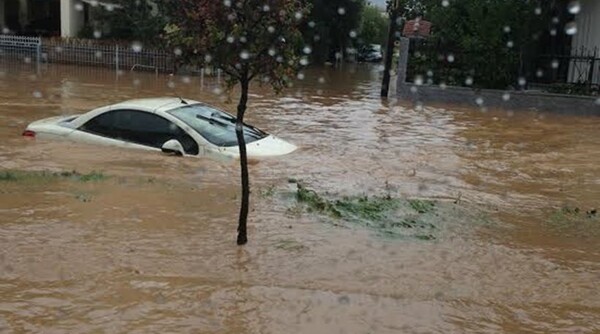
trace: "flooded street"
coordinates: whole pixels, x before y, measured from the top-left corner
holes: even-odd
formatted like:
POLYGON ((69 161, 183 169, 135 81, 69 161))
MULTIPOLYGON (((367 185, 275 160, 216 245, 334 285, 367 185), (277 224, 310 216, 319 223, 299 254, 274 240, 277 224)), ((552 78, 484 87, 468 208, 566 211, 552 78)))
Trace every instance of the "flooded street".
POLYGON ((531 111, 482 110, 442 106, 416 107, 394 99, 383 101, 379 98, 379 72, 373 68, 316 69, 306 73, 306 79, 278 96, 259 86, 252 87, 247 122, 301 146, 297 153, 253 163, 250 167, 252 191, 248 246, 235 246, 239 194, 238 161, 170 157, 151 152, 25 139, 20 135, 28 123, 46 117, 82 113, 94 108, 132 98, 181 95, 235 111, 236 93, 229 100, 215 93, 216 80, 126 72, 119 76, 108 70, 53 65, 40 68, 0 65, 0 170, 101 172, 109 178, 96 182, 57 180, 0 181, 0 332, 87 333, 580 333, 600 333, 600 225, 597 218, 581 224, 559 225, 548 223, 552 215, 565 206, 586 211, 600 207, 600 118, 567 116, 531 111), (326 222, 316 213, 291 214, 294 187, 289 178, 301 180, 317 191, 338 196, 381 195, 463 202, 489 216, 489 224, 455 221, 435 240, 387 239, 359 227, 340 227, 326 222))

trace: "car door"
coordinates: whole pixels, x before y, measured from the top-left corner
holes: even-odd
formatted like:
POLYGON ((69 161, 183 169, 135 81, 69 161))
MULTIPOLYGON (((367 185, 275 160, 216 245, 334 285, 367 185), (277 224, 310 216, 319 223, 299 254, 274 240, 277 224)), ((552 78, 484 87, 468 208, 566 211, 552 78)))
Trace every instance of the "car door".
POLYGON ((90 141, 98 143, 118 146, 159 150, 166 141, 173 139, 178 140, 182 145, 185 151, 186 155, 198 155, 200 150, 197 142, 181 128, 172 122, 162 117, 152 113, 138 110, 122 109, 117 110, 110 110, 91 119, 82 125, 78 129, 82 134, 84 141, 90 141))

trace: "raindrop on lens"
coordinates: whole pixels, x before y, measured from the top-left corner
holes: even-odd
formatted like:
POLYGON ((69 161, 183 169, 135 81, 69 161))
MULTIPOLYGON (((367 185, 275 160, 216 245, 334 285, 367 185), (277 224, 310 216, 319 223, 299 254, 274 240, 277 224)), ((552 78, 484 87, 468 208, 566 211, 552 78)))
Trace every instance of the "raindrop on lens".
POLYGON ((114 5, 112 4, 107 4, 105 7, 106 10, 110 12, 114 10, 114 5))
POLYGON ((246 60, 250 58, 250 53, 248 51, 244 50, 240 53, 240 58, 244 60, 246 60))
POLYGON ((89 4, 93 7, 97 7, 98 5, 98 1, 96 0, 93 0, 89 1, 89 4))
POLYGON ((294 15, 295 19, 297 20, 301 20, 303 16, 301 12, 296 12, 294 15))
POLYGON ((270 9, 269 5, 264 5, 263 7, 263 11, 266 12, 270 11, 270 9))
POLYGON ((269 26, 267 29, 267 30, 269 33, 273 33, 275 32, 275 28, 273 26, 269 26))
POLYGON ((505 93, 502 95, 502 99, 505 101, 509 101, 511 97, 509 93, 505 93))
POLYGON ((536 76, 539 78, 543 77, 544 73, 542 69, 538 69, 536 72, 536 76))
POLYGON ((595 102, 596 104, 596 105, 600 106, 600 98, 599 98, 598 99, 597 98, 595 102))
POLYGON ((321 77, 318 78, 318 83, 323 84, 324 84, 326 80, 325 79, 325 78, 321 76, 321 77))
POLYGON ((137 53, 141 52, 143 47, 141 42, 136 41, 132 43, 131 47, 133 51, 137 53))
POLYGON ((444 7, 448 7, 450 3, 449 4, 449 0, 443 0, 442 2, 442 6, 444 7))
POLYGON ((5 34, 9 34, 10 32, 11 31, 7 28, 6 27, 2 28, 2 33, 5 34))
POLYGON ((308 55, 309 54, 313 53, 312 52, 312 48, 309 46, 305 46, 303 49, 303 53, 308 55))
POLYGON ((299 65, 306 66, 310 63, 309 62, 308 58, 304 57, 302 57, 299 62, 301 64, 299 65))
POLYGON ((313 21, 310 21, 308 24, 308 25, 310 28, 314 28, 316 25, 317 24, 313 21))
POLYGON ((226 7, 231 7, 231 0, 224 0, 224 2, 223 2, 226 7))
POLYGON ((181 48, 175 48, 174 50, 174 54, 177 56, 181 56, 182 54, 183 53, 181 48))
POLYGON ((357 32, 353 30, 352 29, 349 33, 349 36, 352 38, 356 38, 357 36, 357 32))
POLYGON ((305 78, 305 74, 301 72, 297 74, 297 78, 300 80, 304 80, 305 78))
POLYGON ((339 15, 345 15, 346 12, 345 8, 341 7, 339 7, 337 11, 339 15))
POLYGON ((228 43, 232 44, 235 40, 233 36, 228 36, 226 40, 228 43))
POLYGON ((101 31, 97 30, 96 29, 93 33, 94 38, 98 39, 101 38, 102 34, 101 31))
POLYGON ((427 72, 427 76, 429 77, 433 77, 433 71, 432 70, 428 70, 427 72))
POLYGON ((183 76, 185 77, 182 77, 181 81, 185 84, 189 84, 191 82, 191 78, 187 76, 183 76))
POLYGON ((510 26, 505 26, 503 29, 504 32, 506 33, 510 33, 511 31, 511 30, 510 26))
POLYGON ((572 21, 574 22, 569 22, 565 27, 565 32, 567 35, 571 35, 571 36, 576 34, 577 32, 577 27, 576 22, 572 21))
POLYGON ((417 75, 414 79, 414 84, 418 86, 424 85, 423 84, 424 80, 422 76, 421 75, 417 75))
POLYGON ((32 95, 33 95, 34 98, 40 98, 42 97, 42 93, 39 91, 34 91, 32 95))
POLYGON ((559 61, 555 59, 555 60, 552 61, 551 66, 554 69, 558 69, 559 65, 559 61))
POLYGON ((167 84, 168 87, 171 88, 175 88, 175 83, 173 81, 169 81, 167 84))
POLYGON ((447 87, 446 83, 442 83, 444 82, 440 83, 439 87, 443 90, 445 90, 447 87))
POLYGON ((536 7, 534 11, 534 12, 536 15, 540 15, 542 14, 542 10, 541 7, 536 7))
POLYGON ((82 3, 78 3, 74 5, 75 10, 79 11, 83 11, 84 9, 84 7, 82 3))
POLYGON ((101 51, 96 51, 95 53, 95 57, 98 58, 102 58, 103 55, 101 51))
POLYGON ((521 86, 525 86, 526 84, 526 79, 522 77, 521 76, 518 80, 518 84, 521 86))
POLYGON ((510 48, 512 48, 514 46, 514 42, 512 41, 508 41, 507 43, 507 47, 510 48))
POLYGON ((410 89, 411 93, 417 93, 418 89, 416 86, 412 86, 410 89))
POLYGON ((205 63, 210 63, 212 60, 212 56, 208 54, 204 56, 204 59, 205 63))
POLYGON ((478 106, 482 106, 484 103, 484 99, 481 97, 477 97, 475 101, 478 106))
POLYGON ((467 77, 465 80, 465 85, 470 86, 473 84, 474 80, 472 77, 467 77))
POLYGON ((214 88, 212 91, 215 95, 219 95, 222 94, 222 89, 218 87, 214 88))
POLYGON ((552 36, 556 36, 557 34, 557 30, 553 28, 553 29, 550 30, 550 35, 552 36))
POLYGON ((141 82, 139 78, 138 80, 137 78, 133 80, 133 85, 135 86, 139 86, 141 82))
POLYGON ((271 56, 275 56, 276 54, 277 53, 275 49, 271 48, 268 50, 268 54, 271 56))
POLYGON ((580 5, 579 1, 571 1, 568 5, 568 9, 569 13, 575 15, 579 13, 581 9, 581 5, 580 5))
POLYGON ((447 59, 448 62, 453 63, 455 60, 455 58, 453 54, 448 54, 447 59))

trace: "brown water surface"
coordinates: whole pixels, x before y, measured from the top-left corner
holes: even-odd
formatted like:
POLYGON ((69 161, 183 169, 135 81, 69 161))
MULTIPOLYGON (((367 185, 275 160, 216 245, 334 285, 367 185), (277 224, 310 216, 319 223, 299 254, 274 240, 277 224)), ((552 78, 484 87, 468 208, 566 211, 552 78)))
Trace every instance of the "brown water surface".
POLYGON ((600 205, 600 118, 576 117, 537 112, 476 110, 445 106, 414 107, 394 100, 383 101, 378 98, 379 71, 368 67, 313 70, 293 88, 278 97, 264 87, 253 87, 248 122, 302 146, 295 154, 251 165, 253 193, 249 244, 241 248, 234 244, 239 191, 237 162, 174 157, 158 154, 68 143, 25 140, 19 135, 29 122, 51 116, 84 112, 98 106, 133 98, 180 94, 234 111, 234 105, 214 93, 215 80, 130 73, 119 75, 107 70, 52 66, 40 69, 2 65, 0 69, 0 170, 100 171, 112 177, 99 183, 55 180, 0 183, 0 332, 90 333, 599 333, 600 329, 600 226, 581 225, 559 228, 546 222, 555 209, 567 206, 590 210, 600 205), (326 223, 316 214, 290 214, 293 198, 260 195, 273 186, 277 195, 293 189, 287 178, 301 179, 318 191, 339 195, 378 195, 386 190, 397 196, 454 200, 458 198, 494 216, 490 224, 456 223, 434 241, 382 238, 362 228, 342 228, 326 223))

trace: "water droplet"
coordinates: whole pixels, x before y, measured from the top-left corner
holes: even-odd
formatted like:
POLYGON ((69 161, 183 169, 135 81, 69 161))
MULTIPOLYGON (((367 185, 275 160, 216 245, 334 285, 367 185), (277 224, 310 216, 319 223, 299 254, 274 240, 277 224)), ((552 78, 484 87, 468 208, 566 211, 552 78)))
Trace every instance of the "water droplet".
POLYGON ((569 13, 574 15, 578 14, 581 10, 581 6, 579 2, 580 1, 571 1, 568 5, 568 9, 569 13))
POLYGON ((472 77, 467 77, 465 80, 465 85, 467 86, 471 86, 473 84, 474 80, 472 77))
POLYGON ((556 16, 552 18, 552 23, 557 24, 561 21, 560 20, 559 17, 556 16))
POLYGON ((552 61, 551 66, 554 69, 558 69, 560 64, 558 60, 557 61, 556 59, 552 61))
POLYGON ((267 4, 265 4, 262 9, 264 12, 269 12, 270 10, 270 6, 267 4))
POLYGON ((544 73, 544 72, 542 69, 538 69, 536 72, 536 76, 539 78, 543 77, 544 73))
POLYGON ((567 23, 565 27, 565 33, 568 35, 575 35, 577 32, 577 27, 576 22, 572 21, 572 22, 567 23))
POLYGON ((597 98, 595 102, 596 105, 600 106, 600 98, 597 98))
POLYGON ((222 94, 223 91, 222 90, 220 87, 215 87, 212 91, 215 95, 219 95, 222 94))
POLYGON ((434 74, 432 70, 428 70, 427 72, 427 76, 429 77, 433 77, 433 73, 434 74))
POLYGON ((31 57, 25 57, 24 60, 24 62, 29 64, 30 62, 31 64, 32 59, 31 61, 31 57))
POLYGON ((227 42, 231 44, 234 43, 235 39, 233 36, 228 36, 226 40, 227 42))
POLYGON ((98 58, 102 58, 103 54, 101 51, 96 51, 95 53, 95 57, 98 58))
POLYGON ((503 101, 509 101, 511 97, 512 96, 508 93, 504 93, 502 96, 503 101))
POLYGON ((112 12, 114 10, 115 6, 112 4, 106 4, 105 7, 106 10, 110 12, 112 12))
POLYGON ((41 92, 36 90, 36 92, 35 90, 32 94, 34 98, 42 98, 42 96, 43 96, 41 92))
POLYGON ((300 71, 297 75, 297 78, 300 80, 304 80, 305 78, 305 74, 301 72, 300 71))
POLYGON ((299 62, 300 64, 300 65, 304 66, 308 66, 309 65, 309 61, 307 57, 302 57, 299 62))
POLYGON ((231 7, 231 0, 224 0, 223 2, 226 7, 231 7))
POLYGON ((133 85, 135 86, 139 86, 141 82, 139 78, 138 80, 137 78, 133 80, 133 85))
POLYGON ((453 54, 448 54, 447 57, 447 61, 451 63, 453 63, 455 60, 455 58, 453 54))
POLYGON ((346 13, 346 9, 343 7, 339 7, 337 11, 339 15, 345 15, 346 13))
POLYGON ((295 19, 297 20, 301 20, 303 16, 304 15, 300 12, 296 12, 294 15, 295 19))
POLYGON ((541 7, 536 7, 534 11, 534 12, 536 15, 540 15, 542 14, 542 10, 541 7))
POLYGON ((418 92, 418 88, 416 86, 412 86, 410 89, 411 93, 413 93, 413 94, 418 92))
POLYGON ((303 49, 303 53, 308 55, 309 54, 313 53, 312 52, 312 48, 309 46, 305 46, 303 49))
POLYGON ((244 60, 248 60, 250 57, 250 53, 246 50, 242 50, 240 54, 240 58, 244 60))
POLYGON ((324 77, 322 76, 318 78, 318 83, 320 84, 324 84, 326 81, 324 77))
POLYGON ((512 41, 508 41, 506 45, 507 45, 508 48, 512 48, 514 46, 514 42, 511 40, 512 41))
POLYGON ((552 36, 556 36, 557 34, 557 30, 554 28, 550 30, 550 35, 552 36))
POLYGON ((143 48, 143 47, 142 43, 138 41, 134 41, 131 45, 132 50, 137 53, 141 52, 143 48))
POLYGON ((74 9, 78 11, 83 11, 84 9, 84 5, 81 3, 77 3, 74 5, 74 9))
POLYGON ((103 33, 99 30, 95 30, 93 33, 94 38, 98 39, 101 38, 102 34, 103 33))
POLYGON ((510 33, 511 31, 511 30, 510 26, 504 26, 503 31, 506 33, 510 33))
POLYGON ((475 101, 478 106, 482 106, 484 103, 484 99, 481 97, 477 97, 475 101))
POLYGON ((316 25, 316 23, 314 21, 310 21, 309 23, 308 21, 308 25, 310 28, 314 28, 316 25))
POLYGON ((416 75, 418 76, 415 76, 414 80, 414 84, 418 86, 419 86, 423 85, 424 81, 423 77, 420 75, 416 75))
POLYGON ((349 36, 352 38, 356 38, 357 36, 357 32, 353 30, 352 29, 349 33, 349 36))
POLYGON ((247 42, 247 38, 244 36, 240 37, 239 39, 241 43, 245 43, 247 42))
POLYGON ((181 81, 185 84, 190 84, 191 82, 191 78, 188 76, 183 76, 181 79, 181 81))
POLYGON ((450 4, 449 0, 443 0, 441 4, 442 4, 443 7, 448 7, 450 4))
POLYGON ((267 29, 267 30, 269 33, 273 33, 275 32, 275 28, 273 26, 269 26, 267 29))
POLYGON ((96 0, 90 0, 88 3, 93 7, 97 7, 98 5, 98 1, 96 0))
POLYGON ((277 52, 274 48, 270 48, 268 51, 268 54, 272 57, 276 55, 277 53, 277 52))
POLYGON ((439 87, 443 90, 445 90, 447 88, 447 84, 443 82, 441 83, 440 83, 439 87))
POLYGON ((525 78, 523 77, 519 77, 518 80, 518 84, 521 86, 525 86, 527 82, 525 78))
POLYGON ((3 27, 5 28, 2 28, 2 34, 9 34, 10 32, 10 31, 7 27, 3 27))
POLYGON ((183 52, 181 48, 175 48, 174 50, 174 54, 177 56, 181 56, 183 52))
POLYGON ((171 88, 175 88, 176 85, 175 82, 171 81, 170 80, 167 84, 168 87, 171 88))
POLYGON ((210 54, 206 54, 204 57, 205 64, 206 63, 210 63, 212 60, 212 56, 210 54))

